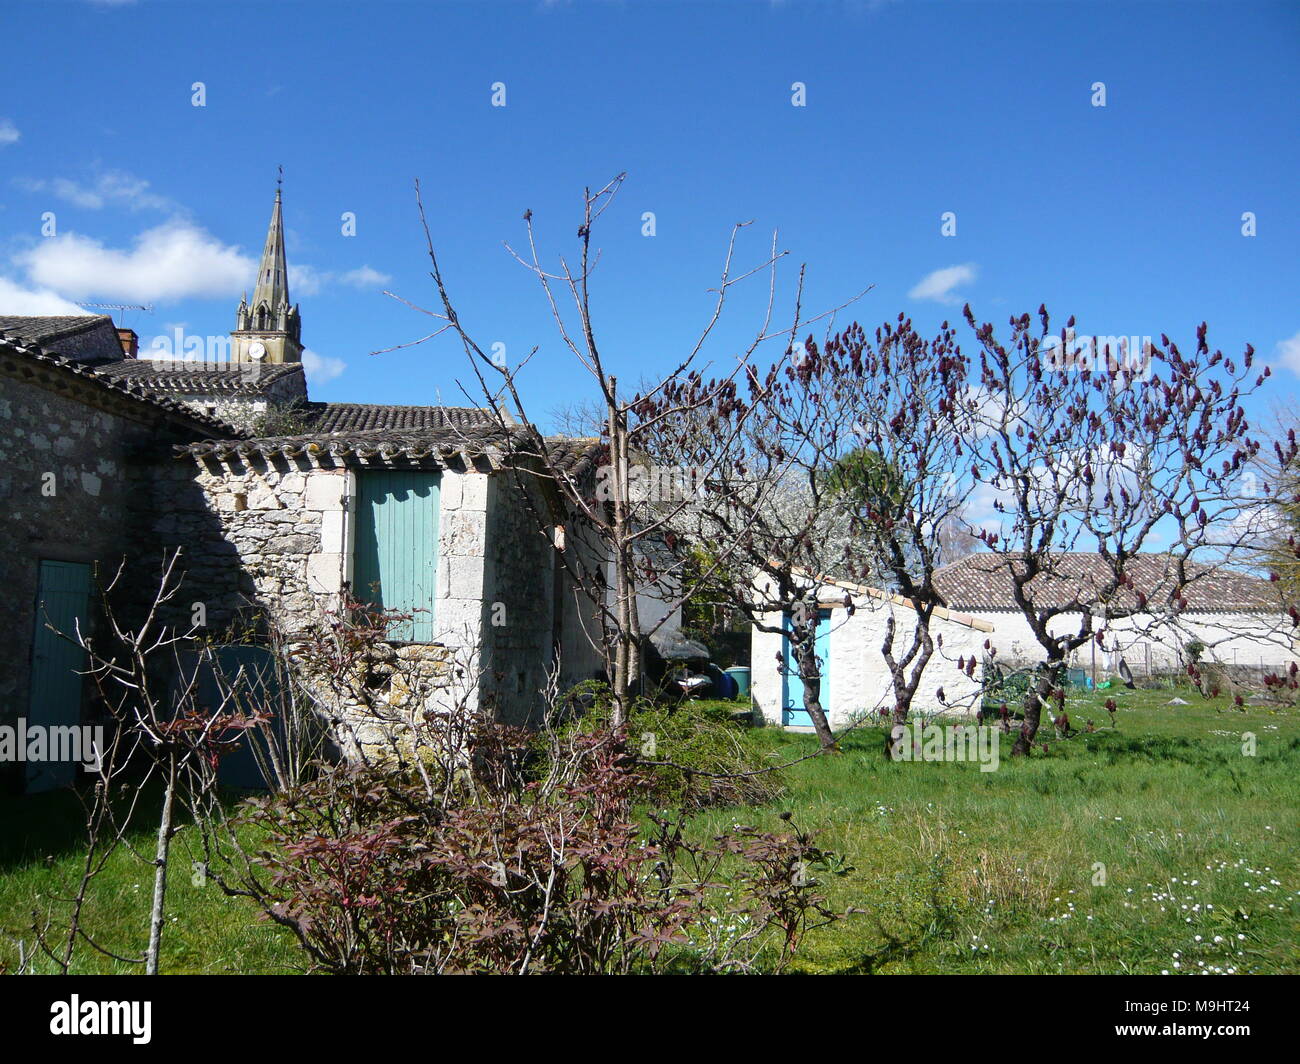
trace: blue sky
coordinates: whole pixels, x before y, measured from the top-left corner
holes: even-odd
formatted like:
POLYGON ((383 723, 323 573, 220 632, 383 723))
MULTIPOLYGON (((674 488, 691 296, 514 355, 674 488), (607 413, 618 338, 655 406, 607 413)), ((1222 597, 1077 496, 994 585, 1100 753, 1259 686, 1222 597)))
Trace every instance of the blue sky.
MULTIPOLYGON (((998 321, 1043 303, 1090 334, 1191 338, 1204 318, 1213 344, 1235 352, 1248 340, 1279 369, 1272 400, 1293 405, 1300 364, 1300 5, 1134 3, 655 3, 305 3, 0 2, 0 314, 64 309, 68 300, 154 304, 120 316, 147 340, 178 327, 197 336, 225 334, 261 247, 280 163, 285 167, 285 219, 317 399, 414 403, 463 401, 464 357, 450 340, 374 357, 369 352, 421 336, 427 320, 380 291, 433 305, 411 186, 422 179, 431 223, 462 318, 484 344, 503 343, 510 359, 541 346, 522 383, 535 416, 583 392, 536 284, 502 247, 523 237, 522 211, 532 209, 544 255, 575 252, 581 190, 627 170, 629 179, 598 231, 597 323, 610 364, 628 383, 670 366, 706 321, 731 223, 754 219, 739 247, 738 264, 761 262, 775 227, 793 265, 808 263, 807 308, 825 309, 874 284, 850 315, 871 326, 905 311, 929 329, 970 300, 978 317, 998 321), (492 83, 506 84, 506 107, 491 106, 492 83), (342 214, 356 212, 356 236, 342 236, 342 214), (940 233, 945 211, 956 213, 956 236, 940 233), (793 83, 806 85, 806 107, 792 106, 793 83), (1256 215, 1257 236, 1241 235, 1246 211, 1256 215), (193 83, 205 84, 205 107, 192 106, 193 83), (1105 83, 1106 107, 1093 106, 1094 82, 1105 83), (655 213, 655 236, 641 235, 645 211, 655 213), (55 235, 41 235, 44 213, 54 212, 55 235)), ((738 292, 709 353, 721 365, 757 328, 767 288, 759 281, 738 292)))

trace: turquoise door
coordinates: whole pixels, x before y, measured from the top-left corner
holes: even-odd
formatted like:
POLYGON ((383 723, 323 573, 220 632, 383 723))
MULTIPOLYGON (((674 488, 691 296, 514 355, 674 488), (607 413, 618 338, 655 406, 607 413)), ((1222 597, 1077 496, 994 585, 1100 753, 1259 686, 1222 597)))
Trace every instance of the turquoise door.
MULTIPOLYGON (((805 707, 802 675, 793 654, 793 648, 789 633, 791 629, 791 617, 786 615, 784 625, 786 633, 783 639, 783 708, 782 721, 785 726, 812 727, 813 722, 805 707)), ((824 712, 829 715, 831 706, 830 695, 829 641, 830 625, 830 611, 818 610, 814 644, 821 684, 820 693, 820 703, 824 712)))
MULTIPOLYGON (((38 589, 32 650, 31 677, 27 725, 46 728, 78 726, 82 723, 83 672, 86 668, 86 654, 73 640, 78 629, 85 634, 89 621, 91 567, 87 564, 45 560, 39 563, 38 589), (61 635, 51 631, 47 625, 52 625, 61 635)), ((48 790, 72 784, 79 766, 75 761, 37 762, 27 761, 26 766, 26 789, 30 792, 48 790)))
POLYGON ((365 471, 358 474, 358 498, 353 576, 354 593, 359 601, 413 615, 411 620, 390 627, 389 639, 407 642, 428 642, 432 641, 436 585, 440 474, 435 471, 365 471))

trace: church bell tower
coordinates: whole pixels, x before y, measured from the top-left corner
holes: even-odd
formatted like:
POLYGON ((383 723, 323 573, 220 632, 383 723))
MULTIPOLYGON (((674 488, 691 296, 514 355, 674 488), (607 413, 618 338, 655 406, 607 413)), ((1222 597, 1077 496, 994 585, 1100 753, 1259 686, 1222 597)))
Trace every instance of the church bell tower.
POLYGON ((231 333, 231 360, 235 362, 256 362, 274 364, 302 362, 301 325, 298 306, 290 304, 282 217, 281 188, 278 182, 274 206, 251 302, 245 292, 238 309, 236 329, 231 333))

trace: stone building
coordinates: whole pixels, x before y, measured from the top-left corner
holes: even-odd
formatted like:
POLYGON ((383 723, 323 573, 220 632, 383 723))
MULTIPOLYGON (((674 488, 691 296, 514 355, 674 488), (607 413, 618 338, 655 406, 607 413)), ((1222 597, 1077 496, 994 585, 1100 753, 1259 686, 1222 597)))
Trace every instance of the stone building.
MULTIPOLYGON (((839 730, 893 705, 890 673, 880 648, 889 618, 894 620, 900 654, 910 645, 916 613, 906 598, 847 581, 824 578, 817 583, 818 622, 815 631, 815 646, 822 682, 820 702, 832 729, 839 730)), ((983 655, 982 645, 993 630, 992 625, 966 614, 936 607, 930 623, 931 634, 939 645, 924 671, 912 705, 915 712, 924 716, 938 713, 972 715, 979 709, 981 686, 979 673, 972 677, 958 667, 959 660, 983 655)), ((777 610, 760 615, 762 624, 751 628, 751 691, 755 713, 769 724, 799 730, 813 726, 804 704, 803 686, 788 634, 789 618, 777 610)), ((761 583, 756 588, 757 603, 774 599, 761 583)))
MULTIPOLYGON (((291 641, 355 600, 410 615, 389 634, 380 700, 432 709, 455 703, 517 723, 535 719, 551 672, 566 684, 593 677, 601 667, 594 607, 567 577, 555 544, 590 552, 553 484, 536 473, 541 447, 569 477, 593 479, 603 451, 597 439, 541 439, 492 409, 311 402, 303 373, 300 313, 290 302, 278 190, 252 300, 240 300, 228 362, 141 358, 136 336, 105 317, 0 318, 0 418, 5 424, 1 489, 9 504, 1 545, 8 595, 0 609, 8 633, 0 690, 0 726, 21 717, 70 724, 86 719, 89 691, 75 672, 81 652, 45 629, 45 618, 64 631, 96 625, 98 585, 125 560, 135 590, 156 588, 164 558, 179 548, 183 580, 173 621, 184 628, 196 604, 210 633, 269 624, 291 641)), ((69 781, 65 767, 24 781, 35 788, 69 781)), ((355 743, 379 742, 362 721, 355 743)), ((9 765, 8 785, 23 785, 25 775, 9 765)))
MULTIPOLYGON (((234 431, 233 427, 169 399, 147 395, 95 370, 78 356, 92 361, 119 338, 108 319, 0 319, 0 494, 5 512, 0 527, 0 628, 7 636, 0 644, 0 727, 13 725, 21 718, 48 728, 80 725, 90 692, 76 671, 83 661, 76 648, 47 629, 47 622, 65 633, 91 626, 96 589, 108 583, 124 557, 135 556, 147 537, 151 516, 141 502, 148 489, 139 479, 143 463, 179 444, 234 431)), ((16 761, 0 764, 0 786, 42 788, 70 781, 71 766, 16 761)))
MULTIPOLYGON (((558 494, 538 475, 534 441, 524 430, 481 424, 407 429, 346 429, 288 437, 208 439, 174 446, 175 455, 156 460, 149 476, 154 537, 158 542, 184 544, 189 582, 185 600, 203 601, 208 625, 219 632, 253 609, 291 640, 337 611, 347 597, 410 616, 388 633, 397 653, 437 707, 466 704, 510 722, 525 723, 537 715, 542 690, 558 654, 565 685, 593 676, 601 661, 581 631, 593 631, 589 604, 566 582, 552 536, 567 523, 558 494)), ((553 441, 547 444, 564 468, 579 477, 591 469, 600 451, 595 441, 553 441)), ((415 679, 398 674, 392 694, 404 695, 415 679)), ((375 721, 353 721, 363 741, 380 741, 365 731, 375 721)))
MULTIPOLYGON (((1071 665, 1098 681, 1116 673, 1122 660, 1135 677, 1182 671, 1188 664, 1190 646, 1203 661, 1257 676, 1286 668, 1298 660, 1296 631, 1270 582, 1224 567, 1188 563, 1181 604, 1173 602, 1173 561, 1168 555, 1153 553, 1134 556, 1126 568, 1134 584, 1111 599, 1112 612, 1124 615, 1105 622, 1103 642, 1094 641, 1075 653, 1071 665)), ((1020 666, 1042 660, 1043 652, 1014 599, 1010 557, 992 552, 976 552, 937 570, 934 581, 949 605, 992 625, 998 660, 1020 666)), ((1078 631, 1084 609, 1092 608, 1102 628, 1103 591, 1111 577, 1111 568, 1097 554, 1073 552, 1051 555, 1048 570, 1027 584, 1030 601, 1039 609, 1061 611, 1049 623, 1049 632, 1078 631)))

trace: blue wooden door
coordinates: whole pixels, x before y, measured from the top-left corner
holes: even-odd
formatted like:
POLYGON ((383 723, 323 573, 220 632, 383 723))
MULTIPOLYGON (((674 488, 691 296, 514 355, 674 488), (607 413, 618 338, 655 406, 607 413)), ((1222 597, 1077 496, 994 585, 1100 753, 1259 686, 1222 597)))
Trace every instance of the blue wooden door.
MULTIPOLYGON (((813 722, 805 707, 802 675, 794 655, 792 642, 789 635, 792 625, 790 616, 786 615, 784 623, 785 633, 783 640, 783 706, 782 721, 785 726, 812 727, 813 722)), ((818 610, 814 643, 821 683, 820 694, 820 703, 824 712, 829 716, 831 704, 830 697, 829 639, 830 627, 830 611, 818 610)))
POLYGON ((412 614, 411 620, 393 625, 388 634, 391 640, 411 642, 431 642, 433 635, 436 586, 440 475, 435 471, 366 471, 359 474, 353 581, 356 599, 382 608, 412 614))
MULTIPOLYGON (((73 641, 77 631, 87 632, 92 571, 88 564, 44 560, 39 563, 38 589, 32 650, 32 663, 27 724, 48 729, 80 726, 82 722, 83 673, 87 665, 85 651, 73 641), (46 626, 51 624, 61 635, 46 626)), ((29 792, 47 790, 71 784, 79 767, 75 761, 37 762, 27 761, 26 766, 26 788, 29 792)))

